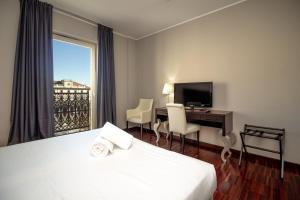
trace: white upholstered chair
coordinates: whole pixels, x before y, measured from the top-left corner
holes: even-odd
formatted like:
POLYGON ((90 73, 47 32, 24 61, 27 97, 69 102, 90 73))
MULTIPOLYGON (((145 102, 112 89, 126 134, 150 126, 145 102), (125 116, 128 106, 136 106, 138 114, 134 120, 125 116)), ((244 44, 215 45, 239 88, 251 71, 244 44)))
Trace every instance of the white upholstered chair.
POLYGON ((181 144, 181 150, 183 154, 184 152, 184 143, 185 137, 187 134, 196 133, 197 135, 197 144, 199 149, 199 141, 200 125, 195 124, 191 123, 187 123, 186 119, 186 115, 184 106, 181 104, 168 103, 166 106, 167 106, 169 124, 170 138, 170 144, 169 148, 170 150, 172 146, 173 134, 175 132, 180 134, 181 144))
POLYGON ((127 110, 127 117, 126 115, 127 121, 127 130, 128 128, 128 122, 140 124, 141 130, 141 139, 143 136, 143 124, 149 123, 149 127, 151 131, 152 110, 153 104, 153 99, 139 99, 139 103, 137 107, 136 108, 127 110))

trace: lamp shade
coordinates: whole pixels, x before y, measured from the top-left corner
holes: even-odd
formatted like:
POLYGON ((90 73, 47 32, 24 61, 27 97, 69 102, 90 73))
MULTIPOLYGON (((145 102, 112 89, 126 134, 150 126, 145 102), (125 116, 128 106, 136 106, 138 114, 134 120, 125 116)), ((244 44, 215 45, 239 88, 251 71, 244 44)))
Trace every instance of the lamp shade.
POLYGON ((173 84, 169 83, 165 83, 163 89, 162 94, 168 95, 172 93, 173 93, 174 88, 173 90, 173 84))

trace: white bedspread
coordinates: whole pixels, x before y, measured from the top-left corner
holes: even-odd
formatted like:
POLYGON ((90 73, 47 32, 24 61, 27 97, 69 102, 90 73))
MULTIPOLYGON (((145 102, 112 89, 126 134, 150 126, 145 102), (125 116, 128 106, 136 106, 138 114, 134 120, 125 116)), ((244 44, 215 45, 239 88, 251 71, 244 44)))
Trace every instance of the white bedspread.
POLYGON ((128 150, 123 150, 116 148, 112 154, 103 158, 92 158, 89 153, 91 145, 97 135, 94 131, 90 131, 81 133, 42 140, 23 144, 0 148, 0 199, 3 200, 148 200, 172 200, 209 199, 212 195, 216 188, 216 176, 214 166, 208 163, 159 148, 136 139, 134 139, 132 147, 128 150))

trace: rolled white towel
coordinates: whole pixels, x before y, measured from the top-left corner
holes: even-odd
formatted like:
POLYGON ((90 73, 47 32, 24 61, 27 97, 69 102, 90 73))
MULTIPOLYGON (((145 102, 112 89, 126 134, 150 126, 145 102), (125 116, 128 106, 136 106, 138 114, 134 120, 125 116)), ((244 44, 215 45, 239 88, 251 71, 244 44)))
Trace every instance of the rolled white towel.
POLYGON ((105 139, 100 136, 98 136, 94 142, 93 144, 90 152, 92 156, 97 157, 104 157, 108 155, 110 151, 112 154, 113 150, 113 144, 109 141, 105 139))
POLYGON ((133 136, 124 131, 116 126, 108 122, 106 122, 102 129, 100 134, 103 138, 108 140, 119 147, 123 149, 129 149, 131 145, 133 140, 133 136))

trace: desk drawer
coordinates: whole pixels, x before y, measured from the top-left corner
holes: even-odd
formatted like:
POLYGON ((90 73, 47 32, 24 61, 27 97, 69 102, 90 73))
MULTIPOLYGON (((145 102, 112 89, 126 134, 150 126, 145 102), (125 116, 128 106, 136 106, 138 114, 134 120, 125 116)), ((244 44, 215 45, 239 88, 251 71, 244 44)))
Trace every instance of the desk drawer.
POLYGON ((223 116, 215 115, 201 115, 200 119, 204 121, 209 121, 218 122, 222 122, 224 121, 224 117, 223 116))

